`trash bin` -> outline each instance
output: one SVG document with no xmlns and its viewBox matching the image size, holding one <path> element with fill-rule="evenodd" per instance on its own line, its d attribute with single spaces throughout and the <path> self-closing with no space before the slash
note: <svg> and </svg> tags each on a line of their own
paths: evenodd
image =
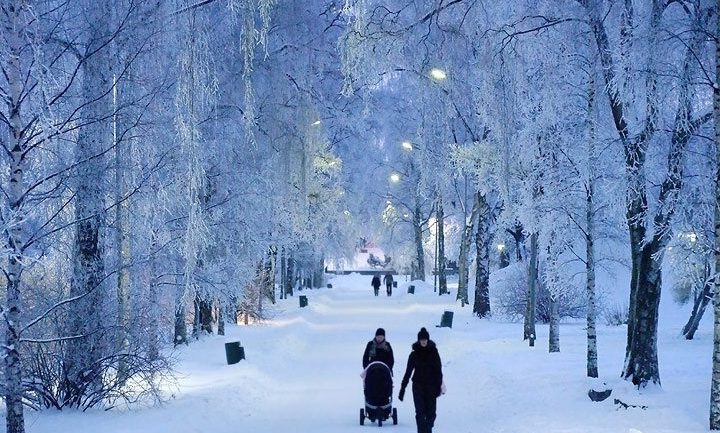
<svg viewBox="0 0 720 433">
<path fill-rule="evenodd" d="M 308 304 L 308 300 L 306 295 L 300 295 L 299 298 L 299 304 L 300 308 L 306 307 Z"/>
<path fill-rule="evenodd" d="M 333 288 L 333 285 L 329 283 L 325 286 L 330 289 L 331 288 Z"/>
<path fill-rule="evenodd" d="M 444 311 L 443 316 L 442 314 L 441 320 L 440 327 L 445 327 L 452 328 L 452 325 L 454 313 L 450 311 Z"/>
<path fill-rule="evenodd" d="M 225 348 L 227 364 L 230 365 L 238 363 L 240 360 L 245 359 L 244 348 L 241 346 L 239 341 L 233 342 L 225 343 Z"/>
<path fill-rule="evenodd" d="M 393 281 L 392 284 L 392 286 L 393 288 L 397 288 L 397 281 Z"/>
<path fill-rule="evenodd" d="M 409 285 L 407 291 L 408 294 L 414 294 L 415 292 L 415 286 L 413 285 Z"/>
</svg>

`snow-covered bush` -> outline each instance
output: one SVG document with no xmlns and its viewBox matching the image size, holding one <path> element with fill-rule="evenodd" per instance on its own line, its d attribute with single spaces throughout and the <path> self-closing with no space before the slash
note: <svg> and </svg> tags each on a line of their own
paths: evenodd
<svg viewBox="0 0 720 433">
<path fill-rule="evenodd" d="M 526 308 L 527 292 L 527 270 L 524 262 L 516 262 L 505 268 L 497 270 L 491 274 L 490 291 L 494 311 L 498 314 L 512 320 L 521 320 L 524 316 Z M 560 292 L 558 298 L 560 318 L 584 318 L 586 313 L 586 301 L 583 290 L 571 284 Z M 540 279 L 538 286 L 536 313 L 537 322 L 550 323 L 550 293 Z"/>
<path fill-rule="evenodd" d="M 629 309 L 627 303 L 616 303 L 606 307 L 602 309 L 602 316 L 606 325 L 611 326 L 617 326 L 626 325 L 628 322 L 628 315 Z"/>
</svg>

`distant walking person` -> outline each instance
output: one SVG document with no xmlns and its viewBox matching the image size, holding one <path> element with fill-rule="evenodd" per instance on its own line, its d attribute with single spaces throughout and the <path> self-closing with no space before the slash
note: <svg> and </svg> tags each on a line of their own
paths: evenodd
<svg viewBox="0 0 720 433">
<path fill-rule="evenodd" d="M 416 415 L 417 433 L 431 433 L 436 417 L 436 402 L 438 397 L 445 392 L 440 356 L 435 343 L 429 339 L 429 332 L 423 326 L 417 335 L 418 341 L 412 344 L 412 351 L 409 356 L 405 373 L 402 380 L 398 399 L 403 402 L 406 387 L 412 373 L 412 391 Z"/>
<path fill-rule="evenodd" d="M 364 369 L 367 368 L 370 363 L 377 361 L 384 362 L 392 371 L 394 364 L 394 357 L 392 348 L 389 342 L 385 338 L 385 330 L 382 328 L 378 328 L 375 333 L 375 337 L 367 343 L 363 356 L 362 364 Z"/>
<path fill-rule="evenodd" d="M 392 292 L 393 282 L 393 277 L 392 275 L 389 271 L 384 277 L 383 279 L 386 286 L 387 296 L 391 296 Z"/>
<path fill-rule="evenodd" d="M 381 285 L 380 275 L 381 274 L 377 273 L 373 276 L 371 283 L 372 288 L 373 286 L 375 296 L 378 296 L 379 292 L 379 289 Z"/>
</svg>

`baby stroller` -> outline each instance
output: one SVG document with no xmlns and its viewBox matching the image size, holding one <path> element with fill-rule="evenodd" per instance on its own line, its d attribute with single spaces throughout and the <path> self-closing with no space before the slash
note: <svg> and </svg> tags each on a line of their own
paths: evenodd
<svg viewBox="0 0 720 433">
<path fill-rule="evenodd" d="M 393 424 L 397 424 L 397 409 L 392 407 L 392 396 L 393 388 L 392 371 L 384 362 L 376 361 L 369 364 L 365 371 L 364 384 L 365 408 L 360 410 L 360 425 L 364 425 L 366 417 L 372 422 L 377 421 L 380 428 L 383 422 L 392 417 Z"/>
</svg>

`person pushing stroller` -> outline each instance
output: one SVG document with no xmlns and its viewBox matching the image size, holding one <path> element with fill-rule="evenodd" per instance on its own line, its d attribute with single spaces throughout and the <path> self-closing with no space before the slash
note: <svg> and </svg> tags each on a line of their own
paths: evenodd
<svg viewBox="0 0 720 433">
<path fill-rule="evenodd" d="M 364 369 L 366 369 L 370 363 L 377 361 L 385 363 L 390 369 L 392 371 L 394 364 L 394 357 L 392 348 L 389 342 L 385 338 L 385 330 L 382 328 L 378 328 L 375 333 L 375 337 L 367 343 L 363 356 L 362 364 Z"/>
<path fill-rule="evenodd" d="M 362 362 L 364 370 L 362 374 L 365 405 L 360 411 L 360 425 L 364 424 L 366 418 L 373 422 L 377 421 L 380 427 L 384 421 L 392 418 L 393 424 L 397 424 L 397 409 L 392 407 L 393 376 L 392 369 L 394 365 L 394 358 L 392 348 L 385 338 L 385 332 L 383 328 L 378 328 L 373 339 L 367 343 Z"/>
</svg>

